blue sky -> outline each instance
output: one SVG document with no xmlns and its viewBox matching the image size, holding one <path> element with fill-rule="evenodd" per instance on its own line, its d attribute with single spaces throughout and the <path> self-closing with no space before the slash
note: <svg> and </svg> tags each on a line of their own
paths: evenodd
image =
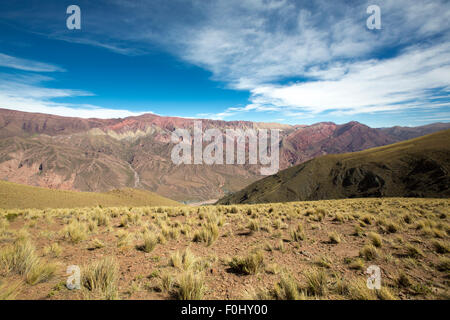
<svg viewBox="0 0 450 320">
<path fill-rule="evenodd" d="M 22 1 L 0 2 L 0 108 L 49 113 L 70 116 L 112 118 L 151 112 L 161 115 L 232 120 L 244 120 L 301 124 L 310 124 L 322 121 L 341 123 L 354 120 L 376 127 L 399 125 L 413 126 L 450 121 L 450 3 L 444 0 L 422 1 L 359 1 L 229 0 L 217 1 L 195 0 L 97 0 L 58 0 Z M 81 9 L 81 30 L 67 30 L 66 25 L 66 7 L 76 3 Z M 374 4 L 381 8 L 381 30 L 367 30 L 367 7 Z"/>
</svg>

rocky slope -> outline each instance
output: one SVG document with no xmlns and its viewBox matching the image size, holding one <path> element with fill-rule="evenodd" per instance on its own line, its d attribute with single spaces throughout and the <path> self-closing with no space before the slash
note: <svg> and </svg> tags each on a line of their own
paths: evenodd
<svg viewBox="0 0 450 320">
<path fill-rule="evenodd" d="M 163 117 L 151 114 L 121 119 L 88 119 L 70 118 L 0 109 L 0 179 L 31 185 L 60 189 L 86 191 L 105 191 L 126 187 L 139 187 L 179 201 L 198 201 L 221 198 L 228 193 L 236 191 L 261 178 L 259 165 L 173 165 L 170 156 L 172 148 L 171 135 L 176 128 L 192 129 L 194 120 L 172 117 Z M 375 129 L 356 122 L 340 125 L 332 123 L 320 123 L 309 126 L 299 125 L 295 126 L 272 123 L 259 123 L 243 121 L 230 121 L 202 120 L 203 128 L 232 129 L 241 129 L 276 128 L 282 130 L 280 136 L 280 169 L 284 169 L 325 154 L 351 152 L 401 141 L 405 136 L 420 135 L 425 130 L 418 128 Z M 450 126 L 446 124 L 439 124 L 426 127 L 427 131 L 439 130 Z"/>
<path fill-rule="evenodd" d="M 450 197 L 450 136 L 450 130 L 446 130 L 437 133 L 391 145 L 348 154 L 323 156 L 279 172 L 279 173 L 256 182 L 244 189 L 220 200 L 219 204 L 256 203 L 353 198 L 368 197 L 419 197 L 446 198 Z"/>
</svg>

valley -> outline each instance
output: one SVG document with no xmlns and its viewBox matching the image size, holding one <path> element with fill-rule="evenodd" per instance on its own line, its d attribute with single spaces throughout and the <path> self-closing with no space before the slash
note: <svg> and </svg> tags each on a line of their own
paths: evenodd
<svg viewBox="0 0 450 320">
<path fill-rule="evenodd" d="M 253 299 L 258 300 L 449 300 L 450 237 L 449 210 L 450 130 L 443 124 L 414 128 L 373 129 L 356 122 L 341 125 L 322 123 L 310 126 L 292 126 L 243 122 L 203 121 L 207 128 L 283 128 L 280 143 L 280 163 L 284 170 L 265 178 L 259 175 L 259 165 L 174 165 L 170 160 L 171 144 L 170 137 L 175 127 L 190 128 L 191 120 L 150 115 L 115 120 L 75 119 L 2 111 L 0 175 L 4 181 L 0 181 L 0 299 L 79 300 L 92 299 L 213 300 Z M 382 286 L 373 290 L 367 286 L 368 266 L 378 268 Z M 79 271 L 78 289 L 69 290 L 67 266 Z"/>
<path fill-rule="evenodd" d="M 220 165 L 216 164 L 174 165 L 171 159 L 171 152 L 174 146 L 170 138 L 175 128 L 192 129 L 194 120 L 171 117 L 163 117 L 151 114 L 121 119 L 78 119 L 0 109 L 0 179 L 28 185 L 59 189 L 96 192 L 102 192 L 124 188 L 139 188 L 154 192 L 177 201 L 188 203 L 220 198 L 237 191 L 264 177 L 260 175 L 261 165 Z M 237 130 L 258 129 L 280 129 L 280 169 L 286 169 L 322 155 L 352 152 L 390 144 L 448 128 L 450 124 L 437 124 L 414 128 L 397 127 L 389 129 L 374 129 L 357 122 L 352 122 L 342 125 L 326 122 L 309 126 L 235 121 L 202 120 L 203 129 Z"/>
</svg>

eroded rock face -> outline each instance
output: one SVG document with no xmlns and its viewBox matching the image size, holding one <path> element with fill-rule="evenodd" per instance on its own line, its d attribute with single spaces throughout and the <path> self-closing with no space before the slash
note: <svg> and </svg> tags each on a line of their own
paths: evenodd
<svg viewBox="0 0 450 320">
<path fill-rule="evenodd" d="M 382 196 L 385 183 L 384 179 L 369 169 L 365 169 L 360 167 L 355 167 L 357 168 L 343 169 L 342 171 L 334 170 L 335 176 L 333 180 L 333 184 L 337 187 L 342 187 L 348 191 L 348 197 L 365 196 Z"/>
<path fill-rule="evenodd" d="M 383 147 L 371 149 L 362 152 L 350 153 L 339 155 L 330 155 L 313 159 L 300 165 L 281 171 L 276 175 L 265 178 L 234 194 L 225 197 L 218 202 L 222 204 L 283 202 L 292 201 L 303 201 L 363 197 L 411 197 L 450 198 L 450 146 L 448 142 L 450 138 L 450 130 L 445 130 L 427 136 Z"/>
<path fill-rule="evenodd" d="M 125 187 L 133 187 L 138 184 L 143 188 L 180 201 L 198 201 L 221 198 L 227 193 L 237 191 L 262 177 L 260 173 L 260 165 L 196 165 L 176 166 L 171 162 L 170 153 L 172 148 L 171 135 L 176 128 L 193 129 L 194 120 L 174 117 L 163 117 L 151 114 L 121 119 L 89 119 L 69 118 L 50 115 L 29 113 L 0 109 L 0 178 L 15 182 L 51 187 L 90 191 L 104 191 Z M 294 166 L 323 155 L 352 152 L 396 142 L 398 138 L 384 130 L 374 129 L 356 122 L 339 125 L 327 122 L 310 125 L 288 125 L 272 123 L 260 123 L 245 121 L 228 121 L 202 120 L 203 129 L 215 128 L 223 131 L 227 129 L 280 129 L 280 170 Z M 375 175 L 371 176 L 367 171 L 350 173 L 346 183 L 352 183 L 356 189 L 369 191 L 382 187 L 384 181 Z M 405 130 L 398 127 L 393 133 L 400 136 Z M 315 186 L 308 186 L 309 192 L 314 193 Z"/>
<path fill-rule="evenodd" d="M 380 177 L 371 171 L 366 170 L 362 168 L 353 168 L 346 170 L 338 180 L 342 180 L 342 186 L 345 187 L 353 186 L 357 186 L 359 191 L 366 191 L 372 188 L 381 188 L 384 184 L 384 180 Z"/>
<path fill-rule="evenodd" d="M 448 170 L 444 166 L 433 160 L 424 158 L 414 161 L 412 168 L 403 181 L 407 187 L 410 196 L 422 196 L 424 188 L 425 189 L 436 192 L 440 192 L 450 189 L 450 178 Z"/>
</svg>

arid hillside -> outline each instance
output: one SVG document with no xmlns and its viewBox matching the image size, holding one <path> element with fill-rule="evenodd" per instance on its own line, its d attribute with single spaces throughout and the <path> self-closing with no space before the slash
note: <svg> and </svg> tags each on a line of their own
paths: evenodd
<svg viewBox="0 0 450 320">
<path fill-rule="evenodd" d="M 178 201 L 193 202 L 220 198 L 231 192 L 235 192 L 262 178 L 260 174 L 261 165 L 173 165 L 170 155 L 174 145 L 171 141 L 171 134 L 177 128 L 193 129 L 194 120 L 171 117 L 163 117 L 151 114 L 121 119 L 88 119 L 70 118 L 0 109 L 0 179 L 23 184 L 67 190 L 102 192 L 129 187 L 148 190 Z M 222 131 L 226 129 L 251 129 L 274 128 L 282 130 L 280 136 L 280 168 L 284 169 L 322 155 L 351 152 L 389 144 L 411 136 L 420 136 L 424 131 L 420 128 L 399 128 L 389 131 L 385 129 L 374 129 L 357 122 L 340 125 L 332 123 L 320 123 L 309 126 L 301 125 L 294 126 L 272 123 L 261 123 L 241 121 L 230 121 L 202 120 L 203 129 L 216 128 Z M 448 124 L 437 124 L 426 127 L 427 132 L 440 130 L 449 126 Z"/>
<path fill-rule="evenodd" d="M 251 205 L 192 207 L 137 207 L 36 210 L 0 210 L 0 299 L 41 299 L 45 300 L 78 299 L 273 299 L 283 300 L 306 299 L 348 299 L 369 300 L 450 299 L 449 278 L 450 267 L 449 250 L 449 199 L 412 199 L 391 198 L 387 199 L 358 199 Z M 382 288 L 378 290 L 370 290 L 366 285 L 366 270 L 371 264 L 380 267 Z M 80 290 L 69 290 L 66 286 L 68 265 L 80 267 Z"/>
<path fill-rule="evenodd" d="M 253 203 L 295 201 L 331 199 L 373 197 L 415 197 L 450 198 L 450 129 L 422 137 L 391 145 L 348 154 L 323 156 L 282 171 L 275 175 L 265 178 L 250 185 L 244 189 L 220 200 L 220 204 Z"/>
<path fill-rule="evenodd" d="M 4 181 L 0 181 L 0 209 L 30 209 L 63 208 L 78 208 L 98 206 L 106 207 L 117 206 L 159 206 L 180 205 L 180 203 L 163 197 L 148 191 L 133 189 L 127 189 L 115 190 L 103 193 L 54 190 L 45 188 L 28 186 Z"/>
</svg>

